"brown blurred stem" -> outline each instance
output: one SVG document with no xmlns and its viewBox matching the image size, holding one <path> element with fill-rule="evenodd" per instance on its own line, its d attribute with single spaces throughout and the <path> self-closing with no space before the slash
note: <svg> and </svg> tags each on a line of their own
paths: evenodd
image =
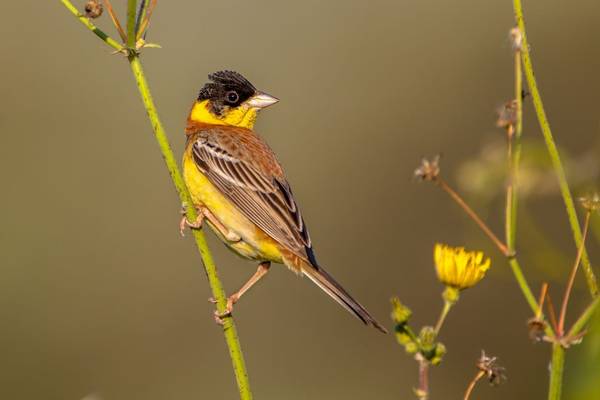
<svg viewBox="0 0 600 400">
<path fill-rule="evenodd" d="M 492 241 L 505 256 L 510 257 L 511 255 L 507 247 L 491 230 L 476 213 L 462 198 L 456 191 L 454 191 L 439 175 L 435 181 L 444 191 L 448 193 L 451 197 L 483 231 Z"/>
<path fill-rule="evenodd" d="M 427 400 L 429 397 L 429 361 L 425 359 L 422 355 L 418 354 L 416 358 L 418 362 L 419 368 L 419 385 L 417 391 L 417 395 L 420 400 Z"/>
<path fill-rule="evenodd" d="M 174 155 L 164 128 L 161 122 L 146 79 L 139 56 L 139 52 L 135 47 L 136 0 L 128 0 L 127 30 L 129 34 L 126 47 L 129 63 L 145 108 L 153 129 L 155 138 L 182 204 L 188 205 L 187 210 L 187 217 L 191 220 L 197 219 L 197 213 L 192 201 L 189 191 L 181 175 L 177 161 Z M 239 391 L 240 399 L 245 400 L 251 400 L 252 396 L 244 357 L 232 316 L 230 315 L 224 318 L 222 327 L 232 363 Z M 217 307 L 218 312 L 223 313 L 226 309 L 226 296 L 210 251 L 202 230 L 192 230 L 196 245 L 202 259 L 203 264 Z M 121 51 L 125 48 L 112 39 L 93 24 L 78 11 L 69 0 L 61 0 L 62 4 L 89 29 L 106 43 L 117 50 Z"/>
<path fill-rule="evenodd" d="M 469 399 L 472 392 L 479 380 L 485 376 L 485 372 L 483 371 L 479 371 L 472 380 L 469 385 L 465 393 L 464 398 L 463 400 L 467 400 Z"/>
<path fill-rule="evenodd" d="M 586 213 L 583 231 L 582 242 L 578 250 L 574 265 L 573 265 L 567 286 L 564 295 L 559 318 L 557 336 L 558 334 L 560 338 L 564 333 L 564 327 L 566 316 L 568 304 L 574 283 L 579 265 L 580 264 L 589 228 L 591 213 L 590 209 Z"/>
<path fill-rule="evenodd" d="M 513 0 L 513 5 L 515 17 L 522 36 L 522 64 L 524 72 L 532 98 L 537 117 L 546 145 L 554 169 L 558 180 L 561 193 L 575 242 L 577 247 L 581 246 L 582 242 L 582 233 L 570 188 L 566 176 L 565 170 L 547 118 L 542 99 L 537 84 L 532 64 L 522 8 L 521 0 Z M 596 278 L 591 266 L 587 252 L 584 247 L 582 258 L 582 263 L 590 293 L 594 297 L 598 295 L 598 288 Z"/>
</svg>

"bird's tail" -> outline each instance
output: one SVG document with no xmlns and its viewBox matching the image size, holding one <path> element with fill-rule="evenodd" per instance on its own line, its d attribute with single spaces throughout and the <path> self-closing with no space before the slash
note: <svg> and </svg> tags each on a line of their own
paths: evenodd
<svg viewBox="0 0 600 400">
<path fill-rule="evenodd" d="M 356 317 L 368 325 L 371 325 L 383 333 L 387 333 L 387 331 L 380 323 L 376 321 L 364 307 L 355 300 L 352 297 L 338 282 L 321 267 L 315 267 L 311 265 L 302 265 L 302 272 L 318 286 L 347 310 Z"/>
</svg>

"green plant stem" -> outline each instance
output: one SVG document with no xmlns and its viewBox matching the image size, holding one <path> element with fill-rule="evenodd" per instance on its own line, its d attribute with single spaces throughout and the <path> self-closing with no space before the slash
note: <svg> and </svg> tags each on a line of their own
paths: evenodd
<svg viewBox="0 0 600 400">
<path fill-rule="evenodd" d="M 597 311 L 600 305 L 600 296 L 594 299 L 590 305 L 586 308 L 582 314 L 573 325 L 570 330 L 567 336 L 572 338 L 581 333 L 586 326 L 589 321 Z"/>
<path fill-rule="evenodd" d="M 190 220 L 195 220 L 197 216 L 191 197 L 179 170 L 178 164 L 171 149 L 166 133 L 159 118 L 138 54 L 131 53 L 128 58 L 137 85 L 153 129 L 158 144 L 182 204 L 187 204 L 187 215 Z M 251 400 L 252 396 L 243 354 L 233 319 L 230 315 L 223 320 L 223 331 L 232 362 L 241 400 Z M 201 230 L 193 230 L 193 235 L 205 269 L 218 312 L 223 313 L 226 309 L 226 296 L 204 235 Z M 75 7 L 67 0 L 60 0 L 66 8 L 70 11 L 89 29 L 109 45 L 118 50 L 124 49 L 121 45 L 114 46 L 109 37 L 99 30 L 77 11 Z M 132 18 L 128 17 L 128 22 Z"/>
<path fill-rule="evenodd" d="M 438 335 L 440 330 L 443 325 L 448 314 L 454 303 L 449 301 L 444 301 L 444 305 L 437 322 L 435 328 L 436 337 Z"/>
<path fill-rule="evenodd" d="M 522 81 L 521 58 L 521 52 L 518 47 L 514 53 L 514 72 L 515 76 L 514 89 L 515 115 L 516 117 L 513 131 L 508 136 L 509 180 L 506 199 L 506 244 L 510 253 L 515 255 L 516 251 L 517 214 L 518 196 L 518 177 L 522 146 L 521 142 L 522 130 Z M 512 131 L 513 127 L 508 128 Z"/>
<path fill-rule="evenodd" d="M 553 343 L 552 348 L 551 370 L 550 375 L 550 382 L 549 387 L 548 400 L 561 400 L 562 385 L 565 357 L 565 350 L 563 346 L 559 343 Z"/>
<path fill-rule="evenodd" d="M 140 32 L 140 27 L 142 19 L 144 19 L 147 13 L 150 0 L 141 0 L 139 7 L 137 16 L 135 24 L 136 40 L 140 38 L 141 30 Z"/>
<path fill-rule="evenodd" d="M 61 0 L 61 2 L 78 20 L 98 37 L 108 45 L 113 48 L 117 51 L 123 51 L 124 47 L 119 43 L 113 39 L 104 32 L 97 27 L 84 15 L 79 12 L 73 5 L 70 1 L 66 0 Z"/>
<path fill-rule="evenodd" d="M 521 0 L 513 0 L 514 11 L 516 20 L 522 35 L 522 50 L 523 66 L 539 124 L 559 183 L 561 193 L 575 241 L 577 247 L 581 246 L 582 240 L 582 234 L 573 199 L 568 183 L 565 172 L 544 108 L 540 93 L 537 86 L 529 50 L 529 46 L 527 38 Z M 582 258 L 582 263 L 590 293 L 595 298 L 598 294 L 598 288 L 596 278 L 591 266 L 587 252 L 584 247 Z"/>
<path fill-rule="evenodd" d="M 137 0 L 128 0 L 127 11 L 127 47 L 134 50 L 136 42 L 135 25 L 136 20 Z"/>
<path fill-rule="evenodd" d="M 165 131 L 160 121 L 138 56 L 130 56 L 129 59 L 131 68 L 150 121 L 154 130 L 155 136 L 168 169 L 182 202 L 187 205 L 187 215 L 190 220 L 195 220 L 197 216 L 194 206 L 188 206 L 193 204 L 188 190 L 180 173 L 177 162 L 170 147 Z M 223 329 L 235 373 L 241 400 L 252 399 L 245 363 L 233 318 L 224 318 Z M 202 258 L 212 292 L 217 304 L 217 310 L 222 314 L 226 309 L 226 296 L 220 280 L 203 232 L 199 230 L 193 230 L 195 241 Z"/>
</svg>

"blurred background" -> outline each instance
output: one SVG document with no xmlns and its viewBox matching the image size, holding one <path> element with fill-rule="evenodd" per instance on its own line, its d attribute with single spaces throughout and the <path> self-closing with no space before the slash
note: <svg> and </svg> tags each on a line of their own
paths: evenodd
<svg viewBox="0 0 600 400">
<path fill-rule="evenodd" d="M 461 399 L 482 348 L 507 368 L 508 382 L 498 387 L 478 386 L 474 399 L 537 399 L 546 396 L 549 346 L 530 343 L 525 323 L 531 315 L 505 261 L 447 196 L 432 185 L 415 182 L 412 175 L 421 157 L 443 153 L 442 174 L 463 194 L 499 234 L 503 231 L 504 132 L 495 127 L 495 110 L 512 96 L 513 64 L 508 31 L 513 25 L 511 2 L 377 1 L 159 1 L 147 39 L 164 47 L 144 51 L 143 60 L 155 99 L 177 156 L 183 151 L 185 117 L 208 73 L 222 69 L 235 69 L 282 102 L 261 114 L 257 127 L 279 156 L 307 220 L 320 262 L 379 319 L 391 327 L 389 297 L 397 295 L 414 310 L 413 325 L 434 324 L 443 301 L 431 258 L 435 241 L 485 250 L 492 258 L 492 268 L 483 283 L 464 293 L 440 335 L 449 351 L 442 365 L 431 373 L 431 398 Z M 3 2 L 0 27 L 3 47 L 0 108 L 2 201 L 0 308 L 0 398 L 15 399 L 236 399 L 237 392 L 221 330 L 213 321 L 207 281 L 191 239 L 178 236 L 179 203 L 160 156 L 127 63 L 86 30 L 57 2 Z M 276 266 L 265 280 L 236 306 L 235 315 L 256 399 L 409 399 L 417 382 L 416 364 L 393 339 L 364 327 L 310 283 Z M 599 185 L 600 125 L 598 106 L 600 100 L 599 3 L 593 0 L 524 2 L 532 55 L 552 126 L 577 197 Z M 547 280 L 556 303 L 575 255 L 575 248 L 529 98 L 525 103 L 524 189 L 519 218 L 519 249 L 522 263 L 535 291 Z M 598 399 L 598 340 L 592 336 L 568 353 L 566 398 Z M 221 277 L 230 293 L 253 273 L 256 266 L 233 255 L 209 235 Z M 590 299 L 581 274 L 570 310 L 572 319 Z M 600 259 L 598 216 L 588 245 L 592 260 Z M 116 37 L 107 13 L 96 22 Z"/>
</svg>

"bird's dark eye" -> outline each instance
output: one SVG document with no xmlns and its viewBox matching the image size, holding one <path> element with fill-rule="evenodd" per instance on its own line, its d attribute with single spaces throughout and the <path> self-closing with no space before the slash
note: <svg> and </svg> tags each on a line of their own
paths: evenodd
<svg viewBox="0 0 600 400">
<path fill-rule="evenodd" d="M 232 90 L 233 91 L 228 91 L 226 94 L 226 101 L 232 104 L 236 103 L 239 99 L 239 96 L 237 92 Z"/>
</svg>

